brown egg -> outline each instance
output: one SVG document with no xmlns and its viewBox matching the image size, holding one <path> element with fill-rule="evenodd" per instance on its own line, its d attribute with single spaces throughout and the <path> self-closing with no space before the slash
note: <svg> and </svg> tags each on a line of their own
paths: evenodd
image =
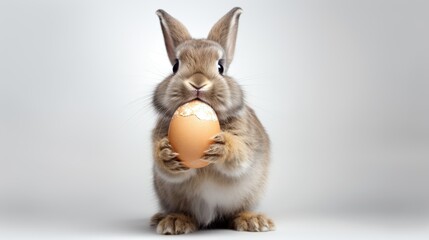
<svg viewBox="0 0 429 240">
<path fill-rule="evenodd" d="M 211 138 L 220 132 L 220 126 L 215 112 L 210 106 L 203 102 L 196 100 L 194 100 L 179 107 L 174 114 L 169 126 L 168 137 L 174 151 L 179 154 L 178 158 L 182 161 L 185 166 L 192 168 L 199 168 L 207 166 L 208 162 L 201 160 L 201 158 L 212 142 Z"/>
</svg>

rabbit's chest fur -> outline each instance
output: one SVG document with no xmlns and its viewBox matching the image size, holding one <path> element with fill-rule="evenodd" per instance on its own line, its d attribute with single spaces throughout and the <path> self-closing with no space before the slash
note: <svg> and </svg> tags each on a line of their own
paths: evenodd
<svg viewBox="0 0 429 240">
<path fill-rule="evenodd" d="M 240 181 L 230 185 L 221 184 L 211 179 L 204 179 L 202 182 L 196 192 L 195 198 L 191 201 L 192 211 L 200 223 L 207 224 L 220 215 L 222 215 L 227 212 L 231 212 L 239 208 L 251 192 L 251 183 L 247 181 Z"/>
<path fill-rule="evenodd" d="M 216 218 L 236 212 L 246 205 L 253 205 L 253 200 L 260 191 L 257 190 L 263 174 L 259 171 L 254 171 L 250 174 L 246 174 L 232 181 L 222 181 L 218 178 L 214 178 L 209 175 L 204 174 L 193 179 L 196 184 L 189 185 L 189 187 L 197 186 L 193 189 L 188 189 L 192 196 L 188 196 L 190 200 L 189 205 L 191 211 L 197 219 L 199 223 L 206 225 Z"/>
</svg>

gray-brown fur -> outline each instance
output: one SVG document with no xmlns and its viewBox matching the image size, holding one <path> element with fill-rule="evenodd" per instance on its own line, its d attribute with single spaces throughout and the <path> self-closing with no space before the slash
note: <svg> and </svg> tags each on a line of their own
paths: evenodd
<svg viewBox="0 0 429 240">
<path fill-rule="evenodd" d="M 178 73 L 172 74 L 159 84 L 154 92 L 153 103 L 159 117 L 152 134 L 154 152 L 154 186 L 162 212 L 153 216 L 152 223 L 160 234 L 176 234 L 187 233 L 221 222 L 236 230 L 247 231 L 267 231 L 275 229 L 272 221 L 263 215 L 249 212 L 258 202 L 266 183 L 269 161 L 269 139 L 263 127 L 252 109 L 245 104 L 243 92 L 237 82 L 226 74 L 227 67 L 233 58 L 240 8 L 234 8 L 215 24 L 209 35 L 209 39 L 188 39 L 189 34 L 182 24 L 162 10 L 157 11 L 160 18 L 167 50 L 170 60 L 179 59 Z M 219 118 L 222 132 L 213 137 L 213 143 L 202 158 L 211 163 L 206 168 L 190 169 L 182 164 L 177 153 L 173 151 L 167 137 L 169 122 L 175 110 L 181 105 L 196 98 L 206 102 L 215 110 Z M 217 63 L 222 58 L 226 68 L 223 75 L 218 72 Z M 195 86 L 202 87 L 197 92 Z"/>
</svg>

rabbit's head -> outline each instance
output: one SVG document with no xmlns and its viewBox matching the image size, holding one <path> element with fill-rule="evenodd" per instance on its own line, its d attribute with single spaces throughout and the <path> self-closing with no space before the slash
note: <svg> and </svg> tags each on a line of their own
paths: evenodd
<svg viewBox="0 0 429 240">
<path fill-rule="evenodd" d="M 165 43 L 169 59 L 172 65 L 172 73 L 156 87 L 153 99 L 153 103 L 157 111 L 164 116 L 171 116 L 179 106 L 194 99 L 198 99 L 207 103 L 215 110 L 220 120 L 226 120 L 240 113 L 244 106 L 243 92 L 237 82 L 227 75 L 228 68 L 233 58 L 237 34 L 239 17 L 242 11 L 240 8 L 233 8 L 214 25 L 208 35 L 207 39 L 193 39 L 185 27 L 177 20 L 161 9 L 156 12 L 160 20 Z"/>
</svg>

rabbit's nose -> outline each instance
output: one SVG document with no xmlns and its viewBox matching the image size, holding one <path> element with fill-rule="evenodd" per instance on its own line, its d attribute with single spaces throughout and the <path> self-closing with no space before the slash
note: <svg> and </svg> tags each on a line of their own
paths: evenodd
<svg viewBox="0 0 429 240">
<path fill-rule="evenodd" d="M 194 84 L 196 83 L 189 82 L 190 85 L 197 90 L 199 90 L 205 86 L 208 84 L 204 83 L 200 85 Z"/>
<path fill-rule="evenodd" d="M 208 85 L 209 80 L 208 79 L 203 73 L 197 72 L 198 73 L 194 73 L 188 80 L 189 83 L 191 88 L 198 90 L 202 88 L 207 85 Z"/>
</svg>

